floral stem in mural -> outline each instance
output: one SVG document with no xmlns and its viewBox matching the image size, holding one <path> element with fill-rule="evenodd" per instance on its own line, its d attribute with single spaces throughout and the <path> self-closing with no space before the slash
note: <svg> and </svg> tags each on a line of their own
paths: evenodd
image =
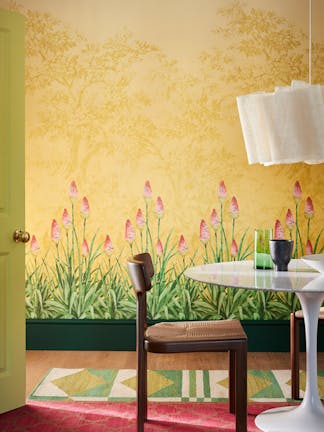
<svg viewBox="0 0 324 432">
<path fill-rule="evenodd" d="M 208 251 L 207 245 L 205 242 L 204 246 L 205 250 L 205 262 L 207 263 L 209 262 Z"/>
<path fill-rule="evenodd" d="M 224 261 L 224 256 L 228 261 L 229 257 L 229 253 L 228 246 L 227 242 L 226 235 L 223 223 L 223 205 L 221 205 L 221 250 L 220 254 L 221 258 L 221 261 Z M 225 245 L 226 253 L 226 257 L 225 254 L 224 247 Z"/>
<path fill-rule="evenodd" d="M 58 243 L 56 243 L 55 247 L 56 245 L 56 250 L 57 258 L 59 261 L 60 257 Z"/>
<path fill-rule="evenodd" d="M 307 221 L 307 242 L 310 242 L 310 222 L 314 215 L 314 208 L 313 204 L 312 199 L 308 196 L 305 203 L 304 215 Z"/>
<path fill-rule="evenodd" d="M 229 213 L 230 213 L 232 220 L 232 242 L 234 241 L 235 235 L 235 220 L 238 218 L 239 214 L 239 209 L 236 197 L 234 196 L 233 196 L 230 203 Z"/>
<path fill-rule="evenodd" d="M 289 231 L 289 236 L 291 241 L 293 238 L 292 233 L 293 229 L 295 226 L 295 221 L 290 208 L 287 210 L 286 217 L 286 225 Z"/>
<path fill-rule="evenodd" d="M 74 209 L 74 205 L 73 201 L 71 205 L 72 223 L 72 227 L 71 244 L 71 263 L 72 269 L 74 266 L 74 245 L 75 227 Z"/>
<path fill-rule="evenodd" d="M 298 254 L 299 252 L 298 243 L 300 243 L 301 249 L 303 248 L 300 232 L 299 228 L 298 211 L 299 204 L 301 200 L 302 196 L 302 190 L 299 181 L 296 181 L 294 185 L 293 192 L 293 196 L 295 203 L 295 221 L 296 225 L 295 234 L 295 250 L 294 257 L 298 259 Z M 302 249 L 302 254 L 303 254 L 303 250 Z"/>
<path fill-rule="evenodd" d="M 149 218 L 149 213 L 148 202 L 146 202 L 146 215 L 145 219 L 146 225 L 146 238 L 145 247 L 145 251 L 148 252 L 148 247 L 149 231 L 149 221 L 148 216 Z"/>
<path fill-rule="evenodd" d="M 228 261 L 229 259 L 229 253 L 227 241 L 225 232 L 224 227 L 223 206 L 227 196 L 227 192 L 225 184 L 223 180 L 222 180 L 219 185 L 218 190 L 218 196 L 220 203 L 220 218 L 221 236 L 220 243 L 221 241 L 220 248 L 220 260 L 224 262 L 224 244 L 226 247 L 226 257 Z"/>
<path fill-rule="evenodd" d="M 83 242 L 85 242 L 86 236 L 86 221 L 90 214 L 90 208 L 89 203 L 87 197 L 84 196 L 82 200 L 80 212 L 83 219 Z"/>
<path fill-rule="evenodd" d="M 164 207 L 163 202 L 160 196 L 158 196 L 156 202 L 155 207 L 155 211 L 158 221 L 157 234 L 157 238 L 160 239 L 160 224 L 161 220 L 164 215 Z"/>
<path fill-rule="evenodd" d="M 231 256 L 233 261 L 236 261 L 234 260 L 238 259 L 238 247 L 235 239 L 233 238 L 231 246 Z"/>
<path fill-rule="evenodd" d="M 184 269 L 186 268 L 185 261 L 185 256 L 188 250 L 188 247 L 184 237 L 182 233 L 179 239 L 178 246 L 178 250 L 182 257 L 182 268 Z"/>
<path fill-rule="evenodd" d="M 233 243 L 235 236 L 235 220 L 233 217 L 232 222 L 232 239 L 231 239 Z"/>
<path fill-rule="evenodd" d="M 60 259 L 58 246 L 60 241 L 61 235 L 60 229 L 56 219 L 54 219 L 52 220 L 51 231 L 51 239 L 54 243 L 56 248 L 56 259 L 58 260 Z"/>
<path fill-rule="evenodd" d="M 223 219 L 223 203 L 221 203 L 220 210 L 220 226 L 221 230 L 220 247 L 220 261 L 223 261 L 223 248 L 224 236 Z"/>
<path fill-rule="evenodd" d="M 133 243 L 135 239 L 135 231 L 131 222 L 128 218 L 125 225 L 125 240 L 129 242 L 132 256 L 133 254 Z"/>
<path fill-rule="evenodd" d="M 220 261 L 218 253 L 218 240 L 217 231 L 214 231 L 215 243 L 215 251 L 214 256 L 215 262 L 219 262 Z"/>
<path fill-rule="evenodd" d="M 220 261 L 220 257 L 218 251 L 218 237 L 217 232 L 218 226 L 220 223 L 216 209 L 214 208 L 212 211 L 210 218 L 210 220 L 213 230 L 214 230 L 215 244 L 214 258 L 215 262 L 219 262 Z"/>
<path fill-rule="evenodd" d="M 301 255 L 303 255 L 303 245 L 300 231 L 299 226 L 298 220 L 298 216 L 296 214 L 296 242 L 295 257 L 298 258 L 299 249 L 298 246 L 298 241 L 300 246 Z"/>
<path fill-rule="evenodd" d="M 143 195 L 144 197 L 146 208 L 146 233 L 146 244 L 145 251 L 148 252 L 148 245 L 150 233 L 149 232 L 149 202 L 151 201 L 152 197 L 152 189 L 149 181 L 148 180 L 145 182 Z"/>
<path fill-rule="evenodd" d="M 86 217 L 83 221 L 83 241 L 85 240 L 86 236 Z"/>
<path fill-rule="evenodd" d="M 145 220 L 141 209 L 140 208 L 137 210 L 136 219 L 136 223 L 138 228 L 140 232 L 140 238 L 141 250 L 139 251 L 143 252 L 144 251 L 143 238 L 143 229 L 145 224 Z"/>
<path fill-rule="evenodd" d="M 140 237 L 141 247 L 141 251 L 143 251 L 143 246 L 144 248 L 143 241 L 143 233 L 144 232 L 140 231 Z"/>
<path fill-rule="evenodd" d="M 161 222 L 160 218 L 158 218 L 157 231 L 157 238 L 160 239 L 160 226 Z"/>
<path fill-rule="evenodd" d="M 245 247 L 244 246 L 246 238 L 246 237 L 248 231 L 248 227 L 244 232 L 240 241 L 238 249 L 237 258 L 239 260 L 243 260 L 250 256 L 253 252 L 253 241 L 250 243 Z"/>
<path fill-rule="evenodd" d="M 205 259 L 204 257 L 205 262 L 208 262 L 208 252 L 207 245 L 210 239 L 210 234 L 209 229 L 204 219 L 202 219 L 200 223 L 200 233 L 199 237 L 200 241 L 204 244 L 205 254 Z"/>
<path fill-rule="evenodd" d="M 69 235 L 67 231 L 66 232 L 66 253 L 68 258 L 70 256 L 69 247 Z"/>
<path fill-rule="evenodd" d="M 319 251 L 317 250 L 319 241 L 322 233 L 324 230 L 324 228 L 322 228 L 316 238 L 314 245 L 314 253 L 323 253 L 324 249 L 324 246 L 321 247 Z"/>
<path fill-rule="evenodd" d="M 226 260 L 229 260 L 229 249 L 225 231 L 224 226 L 222 226 L 222 231 L 224 242 L 224 243 L 226 250 Z M 224 258 L 223 259 L 224 261 Z"/>
<path fill-rule="evenodd" d="M 175 297 L 176 288 L 178 281 L 177 277 L 174 280 L 173 268 L 170 264 L 171 260 L 175 253 L 174 250 L 174 246 L 169 247 L 170 237 L 169 233 L 163 247 L 161 239 L 158 240 L 156 245 L 155 252 L 152 249 L 152 259 L 155 264 L 155 271 L 152 283 L 152 289 L 149 294 L 148 299 L 148 307 L 149 317 L 152 319 L 158 319 L 162 317 L 169 318 L 170 314 L 175 317 L 179 315 L 178 311 L 177 300 Z"/>
<path fill-rule="evenodd" d="M 71 248 L 71 265 L 73 269 L 74 267 L 74 245 L 75 225 L 74 202 L 75 202 L 78 196 L 78 191 L 77 186 L 75 181 L 73 180 L 70 185 L 69 194 L 70 199 L 71 203 L 72 225 L 72 229 Z"/>
<path fill-rule="evenodd" d="M 299 236 L 298 219 L 298 204 L 296 201 L 295 208 L 295 219 L 296 223 L 295 238 L 295 250 L 294 255 L 296 259 L 298 256 L 298 246 Z"/>
</svg>

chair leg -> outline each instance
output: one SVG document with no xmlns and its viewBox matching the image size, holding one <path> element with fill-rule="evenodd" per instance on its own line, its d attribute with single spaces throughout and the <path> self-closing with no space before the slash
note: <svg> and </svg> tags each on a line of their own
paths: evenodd
<svg viewBox="0 0 324 432">
<path fill-rule="evenodd" d="M 137 353 L 137 432 L 144 432 L 144 423 L 147 419 L 147 353 L 144 349 L 140 349 Z"/>
<path fill-rule="evenodd" d="M 290 320 L 290 353 L 291 375 L 291 399 L 299 399 L 300 394 L 299 387 L 299 364 L 300 342 L 300 320 L 296 317 L 294 313 L 291 313 Z"/>
<path fill-rule="evenodd" d="M 236 394 L 235 403 L 236 425 L 236 432 L 247 432 L 247 341 L 242 341 L 241 347 L 236 351 L 235 356 L 235 396 Z"/>
<path fill-rule="evenodd" d="M 145 374 L 144 395 L 143 406 L 144 404 L 143 411 L 144 417 L 144 421 L 147 421 L 147 390 L 148 386 L 147 369 L 147 353 L 148 352 L 144 351 L 144 361 L 143 359 L 145 370 Z"/>
<path fill-rule="evenodd" d="M 235 413 L 235 401 L 236 399 L 235 394 L 236 396 L 235 387 L 236 382 L 235 375 L 236 371 L 235 370 L 236 359 L 236 355 L 234 350 L 230 350 L 229 353 L 229 409 L 230 413 Z"/>
</svg>

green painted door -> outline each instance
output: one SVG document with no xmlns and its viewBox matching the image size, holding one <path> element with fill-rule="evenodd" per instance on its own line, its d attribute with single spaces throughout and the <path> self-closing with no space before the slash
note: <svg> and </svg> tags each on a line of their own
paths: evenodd
<svg viewBox="0 0 324 432">
<path fill-rule="evenodd" d="M 24 258 L 25 252 L 24 243 L 20 241 L 15 242 L 13 238 L 14 230 L 24 230 L 24 175 L 24 28 L 24 19 L 21 15 L 0 10 L 0 390 L 0 414 L 25 404 L 25 312 L 24 289 Z"/>
</svg>

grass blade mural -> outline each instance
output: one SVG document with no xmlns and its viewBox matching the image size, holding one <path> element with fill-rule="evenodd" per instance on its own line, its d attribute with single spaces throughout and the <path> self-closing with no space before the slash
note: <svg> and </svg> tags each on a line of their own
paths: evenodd
<svg viewBox="0 0 324 432">
<path fill-rule="evenodd" d="M 200 263 L 250 259 L 253 252 L 250 229 L 245 227 L 240 236 L 238 231 L 239 207 L 237 196 L 232 196 L 228 203 L 225 181 L 221 181 L 217 190 L 219 209 L 213 208 L 208 223 L 207 218 L 201 219 L 199 230 L 200 247 L 191 251 L 183 234 L 176 240 L 171 231 L 163 230 L 162 221 L 166 208 L 160 195 L 154 200 L 151 184 L 147 179 L 144 186 L 143 196 L 145 209 L 137 208 L 134 225 L 129 217 L 125 223 L 125 249 L 115 252 L 112 240 L 108 234 L 101 241 L 96 233 L 90 233 L 87 224 L 91 211 L 89 200 L 84 196 L 80 201 L 76 183 L 72 180 L 69 191 L 70 209 L 64 208 L 60 224 L 56 218 L 52 220 L 50 232 L 51 247 L 43 253 L 35 233 L 27 250 L 26 283 L 26 309 L 28 318 L 131 319 L 135 317 L 136 305 L 125 264 L 127 256 L 143 251 L 151 252 L 155 270 L 153 287 L 148 296 L 149 319 L 221 319 L 237 317 L 241 319 L 288 319 L 291 311 L 299 307 L 297 298 L 291 293 L 261 292 L 206 285 L 189 280 L 182 275 L 186 268 Z M 287 234 L 296 241 L 295 258 L 302 253 L 322 253 L 324 248 L 321 238 L 322 230 L 311 239 L 311 221 L 315 214 L 313 202 L 309 196 L 305 199 L 304 215 L 305 227 L 301 226 L 299 214 L 302 197 L 301 185 L 297 180 L 294 186 L 292 195 L 295 205 L 295 216 L 288 207 L 285 221 Z M 285 238 L 285 229 L 280 220 L 276 218 L 274 226 L 275 238 Z"/>
</svg>

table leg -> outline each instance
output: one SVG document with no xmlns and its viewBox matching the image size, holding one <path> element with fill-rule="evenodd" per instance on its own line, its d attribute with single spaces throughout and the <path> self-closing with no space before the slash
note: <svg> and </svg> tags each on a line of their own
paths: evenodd
<svg viewBox="0 0 324 432">
<path fill-rule="evenodd" d="M 316 432 L 324 432 L 324 408 L 319 397 L 317 382 L 317 341 L 318 319 L 320 307 L 324 297 L 324 292 L 315 292 L 296 293 L 301 303 L 304 316 L 306 345 L 306 388 L 304 398 L 301 404 L 297 407 L 291 406 L 271 409 L 264 412 L 257 416 L 255 422 L 258 427 L 263 431 L 270 432 L 303 432 L 307 431 Z"/>
</svg>

